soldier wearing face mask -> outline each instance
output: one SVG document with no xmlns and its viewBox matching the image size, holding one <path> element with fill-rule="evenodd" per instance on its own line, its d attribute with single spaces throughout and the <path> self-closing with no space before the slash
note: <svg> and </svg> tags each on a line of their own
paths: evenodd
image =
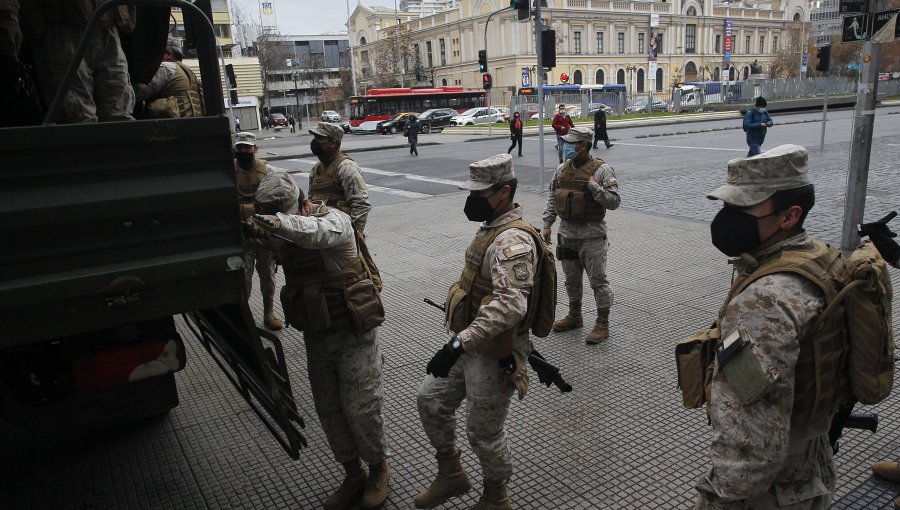
<svg viewBox="0 0 900 510">
<path fill-rule="evenodd" d="M 584 338 L 587 344 L 598 344 L 609 337 L 609 316 L 614 297 L 606 275 L 607 252 L 609 246 L 605 218 L 606 211 L 618 208 L 621 200 L 614 170 L 602 160 L 591 156 L 593 133 L 590 129 L 572 128 L 563 139 L 564 144 L 565 162 L 558 167 L 551 182 L 551 191 L 543 217 L 544 225 L 543 234 L 546 242 L 551 243 L 551 228 L 557 217 L 562 218 L 558 236 L 557 257 L 560 261 L 565 275 L 565 285 L 569 302 L 569 311 L 566 317 L 553 324 L 553 331 L 562 332 L 583 326 L 582 308 L 583 275 L 586 271 L 594 295 L 597 312 L 597 317 L 593 330 Z"/>
<path fill-rule="evenodd" d="M 316 128 L 308 131 L 314 138 L 310 145 L 311 152 L 320 160 L 310 171 L 310 200 L 323 202 L 328 206 L 337 208 L 350 216 L 355 230 L 363 234 L 371 207 L 365 182 L 358 164 L 348 156 L 340 151 L 341 142 L 344 134 L 342 127 L 332 123 L 320 122 Z"/>
<path fill-rule="evenodd" d="M 260 183 L 271 170 L 265 160 L 255 158 L 258 149 L 255 135 L 248 132 L 237 133 L 234 147 L 235 159 L 235 175 L 242 219 L 246 220 L 255 214 L 255 195 Z M 248 296 L 251 294 L 254 265 L 260 280 L 260 289 L 263 296 L 264 310 L 264 323 L 267 328 L 280 331 L 284 322 L 275 316 L 274 309 L 275 277 L 274 276 L 275 264 L 271 251 L 257 246 L 248 246 L 244 254 L 245 278 Z"/>
<path fill-rule="evenodd" d="M 827 301 L 819 279 L 839 260 L 840 254 L 820 241 L 811 239 L 802 225 L 816 198 L 807 173 L 807 150 L 797 145 L 783 145 L 754 157 L 729 161 L 726 184 L 711 192 L 707 198 L 722 200 L 724 205 L 711 224 L 712 244 L 731 259 L 734 269 L 730 290 L 711 334 L 722 347 L 715 356 L 707 410 L 713 430 L 709 470 L 697 483 L 696 509 L 779 508 L 829 509 L 837 476 L 828 434 L 834 412 L 844 400 L 840 388 L 847 381 L 840 361 L 848 354 L 840 335 L 844 321 L 841 313 L 819 322 Z"/>
</svg>

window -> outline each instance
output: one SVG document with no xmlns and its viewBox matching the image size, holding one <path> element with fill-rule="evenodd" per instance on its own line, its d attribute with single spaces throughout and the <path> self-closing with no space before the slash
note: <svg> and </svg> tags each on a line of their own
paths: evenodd
<svg viewBox="0 0 900 510">
<path fill-rule="evenodd" d="M 685 28 L 685 53 L 696 53 L 696 24 L 687 24 Z"/>
<path fill-rule="evenodd" d="M 761 54 L 765 52 L 765 36 L 760 36 L 759 41 L 759 53 Z"/>
<path fill-rule="evenodd" d="M 618 43 L 618 53 L 623 54 L 621 53 L 625 53 L 625 33 L 620 31 L 617 35 Z"/>
<path fill-rule="evenodd" d="M 645 92 L 645 75 L 643 69 L 638 69 L 637 74 L 637 92 Z"/>
<path fill-rule="evenodd" d="M 604 84 L 605 82 L 605 74 L 603 70 L 599 68 L 596 72 L 595 79 L 595 84 Z"/>
<path fill-rule="evenodd" d="M 657 55 L 660 55 L 664 53 L 663 47 L 664 35 L 662 32 L 658 32 L 657 35 Z"/>
<path fill-rule="evenodd" d="M 773 52 L 777 52 L 779 50 L 778 43 L 778 36 L 773 36 Z"/>
<path fill-rule="evenodd" d="M 573 84 L 581 85 L 583 82 L 583 75 L 581 71 L 580 70 L 576 70 L 573 74 Z"/>
<path fill-rule="evenodd" d="M 441 65 L 444 66 L 446 65 L 446 49 L 445 38 L 444 40 L 443 38 L 439 40 L 439 44 L 440 56 Z"/>
<path fill-rule="evenodd" d="M 441 80 L 442 86 L 447 86 L 448 84 L 447 79 L 443 79 Z"/>
<path fill-rule="evenodd" d="M 596 32 L 596 48 L 597 48 L 596 52 L 599 54 L 603 54 L 604 52 L 604 32 Z"/>
<path fill-rule="evenodd" d="M 722 36 L 720 35 L 715 35 L 715 40 L 714 53 L 718 54 L 721 53 L 721 48 Z"/>
<path fill-rule="evenodd" d="M 617 84 L 625 84 L 625 73 L 624 69 L 619 69 L 617 72 Z"/>
<path fill-rule="evenodd" d="M 367 41 L 365 37 L 361 37 L 360 40 L 360 45 L 366 45 L 367 43 Z"/>
<path fill-rule="evenodd" d="M 690 7 L 689 7 L 686 14 L 689 16 L 695 17 L 697 16 L 697 12 L 695 8 L 692 6 Z"/>
<path fill-rule="evenodd" d="M 573 54 L 581 54 L 581 32 L 576 30 L 573 34 Z"/>
<path fill-rule="evenodd" d="M 751 53 L 751 36 L 747 35 L 745 39 L 745 53 Z"/>
<path fill-rule="evenodd" d="M 230 37 L 230 25 L 224 24 L 214 24 L 214 30 L 217 37 L 226 38 Z"/>
<path fill-rule="evenodd" d="M 638 54 L 641 54 L 645 53 L 645 33 L 638 33 Z"/>
<path fill-rule="evenodd" d="M 663 71 L 661 67 L 658 67 L 656 71 L 656 79 L 655 81 L 656 91 L 660 92 L 663 91 Z"/>
<path fill-rule="evenodd" d="M 720 81 L 720 69 L 717 67 L 715 67 L 713 73 L 713 81 Z"/>
<path fill-rule="evenodd" d="M 414 44 L 414 51 L 415 65 L 417 66 L 421 66 L 421 57 L 420 48 L 419 44 Z"/>
<path fill-rule="evenodd" d="M 433 62 L 432 45 L 431 41 L 427 41 L 426 43 L 426 47 L 427 63 L 429 68 L 433 67 Z"/>
</svg>

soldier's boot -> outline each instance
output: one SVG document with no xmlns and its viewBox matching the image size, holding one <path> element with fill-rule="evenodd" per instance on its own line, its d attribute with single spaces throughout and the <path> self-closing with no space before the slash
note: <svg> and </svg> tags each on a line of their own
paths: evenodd
<svg viewBox="0 0 900 510">
<path fill-rule="evenodd" d="M 557 321 L 552 325 L 552 330 L 558 332 L 562 332 L 581 327 L 583 326 L 582 308 L 580 303 L 570 303 L 568 314 L 564 318 Z"/>
<path fill-rule="evenodd" d="M 434 481 L 425 489 L 415 496 L 414 503 L 416 508 L 433 508 L 454 497 L 467 493 L 472 487 L 467 474 L 460 463 L 460 451 L 456 448 L 444 451 L 439 451 L 436 456 L 438 461 L 438 473 Z"/>
<path fill-rule="evenodd" d="M 367 476 L 358 459 L 343 464 L 346 473 L 345 478 L 337 491 L 326 498 L 324 502 L 324 508 L 327 510 L 345 510 L 361 498 L 366 488 L 367 480 Z"/>
<path fill-rule="evenodd" d="M 887 480 L 894 483 L 900 483 L 900 462 L 880 461 L 872 465 L 873 473 L 880 478 Z"/>
<path fill-rule="evenodd" d="M 605 310 L 598 310 L 598 316 L 594 328 L 587 336 L 585 340 L 586 343 L 591 345 L 600 343 L 608 339 L 609 331 L 609 309 Z"/>
<path fill-rule="evenodd" d="M 470 510 L 511 510 L 510 499 L 506 491 L 507 480 L 495 480 L 485 479 L 483 493 L 477 504 Z"/>
<path fill-rule="evenodd" d="M 271 330 L 281 330 L 284 326 L 284 322 L 276 317 L 274 313 L 274 306 L 273 302 L 268 302 L 264 302 L 264 323 L 265 327 Z"/>
<path fill-rule="evenodd" d="M 363 495 L 361 503 L 363 508 L 367 510 L 380 508 L 386 499 L 389 476 L 389 466 L 386 458 L 381 463 L 369 466 L 368 480 Z"/>
</svg>

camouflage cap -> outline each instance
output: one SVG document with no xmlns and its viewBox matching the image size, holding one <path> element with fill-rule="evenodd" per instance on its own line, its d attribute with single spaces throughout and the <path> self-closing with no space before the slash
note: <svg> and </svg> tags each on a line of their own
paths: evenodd
<svg viewBox="0 0 900 510">
<path fill-rule="evenodd" d="M 337 142 L 342 140 L 344 133 L 343 128 L 333 123 L 319 122 L 316 128 L 308 130 L 310 134 L 325 137 Z"/>
<path fill-rule="evenodd" d="M 472 163 L 469 168 L 469 180 L 459 185 L 459 189 L 475 190 L 475 191 L 489 188 L 493 185 L 511 180 L 515 177 L 512 164 L 512 157 L 508 154 L 499 154 L 490 158 Z"/>
<path fill-rule="evenodd" d="M 572 127 L 566 135 L 562 137 L 563 140 L 570 143 L 592 143 L 594 134 L 593 129 L 585 128 Z"/>
<path fill-rule="evenodd" d="M 272 170 L 263 178 L 258 187 L 255 196 L 255 201 L 260 204 L 271 204 L 277 206 L 278 210 L 285 213 L 290 214 L 296 213 L 299 201 L 304 198 L 301 191 L 292 177 L 288 172 L 281 170 Z"/>
<path fill-rule="evenodd" d="M 714 200 L 718 199 L 735 206 L 746 207 L 758 204 L 768 199 L 777 191 L 799 188 L 810 184 L 807 171 L 808 152 L 805 148 L 797 145 L 785 144 L 752 157 L 733 159 L 728 164 L 726 184 L 709 193 L 707 197 Z"/>
<path fill-rule="evenodd" d="M 253 133 L 247 132 L 238 132 L 235 136 L 235 140 L 234 145 L 247 145 L 256 146 L 256 137 Z"/>
</svg>

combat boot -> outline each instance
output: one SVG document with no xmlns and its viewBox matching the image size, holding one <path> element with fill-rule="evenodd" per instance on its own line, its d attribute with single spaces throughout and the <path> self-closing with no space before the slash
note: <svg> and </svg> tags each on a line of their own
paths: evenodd
<svg viewBox="0 0 900 510">
<path fill-rule="evenodd" d="M 436 456 L 438 461 L 438 473 L 435 479 L 428 487 L 414 497 L 415 508 L 433 508 L 454 497 L 467 493 L 472 487 L 467 474 L 460 463 L 460 452 L 456 447 L 451 450 L 439 451 Z"/>
<path fill-rule="evenodd" d="M 873 464 L 872 469 L 874 474 L 880 478 L 887 480 L 894 483 L 900 483 L 900 462 L 880 461 Z"/>
<path fill-rule="evenodd" d="M 578 303 L 570 303 L 568 314 L 564 318 L 557 321 L 552 325 L 552 330 L 558 332 L 562 332 L 581 327 L 583 326 L 582 308 L 580 302 Z"/>
<path fill-rule="evenodd" d="M 366 488 L 367 478 L 366 472 L 361 466 L 359 460 L 357 459 L 343 464 L 346 473 L 345 478 L 338 490 L 323 501 L 325 510 L 342 510 L 346 509 L 359 500 Z"/>
<path fill-rule="evenodd" d="M 264 323 L 265 327 L 271 330 L 279 330 L 283 328 L 284 324 L 282 320 L 277 318 L 274 313 L 274 306 L 272 302 L 264 302 Z"/>
<path fill-rule="evenodd" d="M 389 468 L 387 459 L 384 459 L 381 463 L 369 466 L 368 480 L 363 495 L 361 503 L 362 507 L 367 510 L 380 508 L 386 499 L 389 476 Z"/>
<path fill-rule="evenodd" d="M 587 344 L 591 344 L 591 345 L 600 343 L 608 339 L 609 331 L 609 310 L 598 310 L 598 316 L 594 328 L 587 336 L 585 340 Z"/>
<path fill-rule="evenodd" d="M 510 501 L 506 488 L 507 484 L 507 480 L 493 480 L 485 479 L 483 494 L 477 504 L 470 510 L 511 510 Z"/>
</svg>

